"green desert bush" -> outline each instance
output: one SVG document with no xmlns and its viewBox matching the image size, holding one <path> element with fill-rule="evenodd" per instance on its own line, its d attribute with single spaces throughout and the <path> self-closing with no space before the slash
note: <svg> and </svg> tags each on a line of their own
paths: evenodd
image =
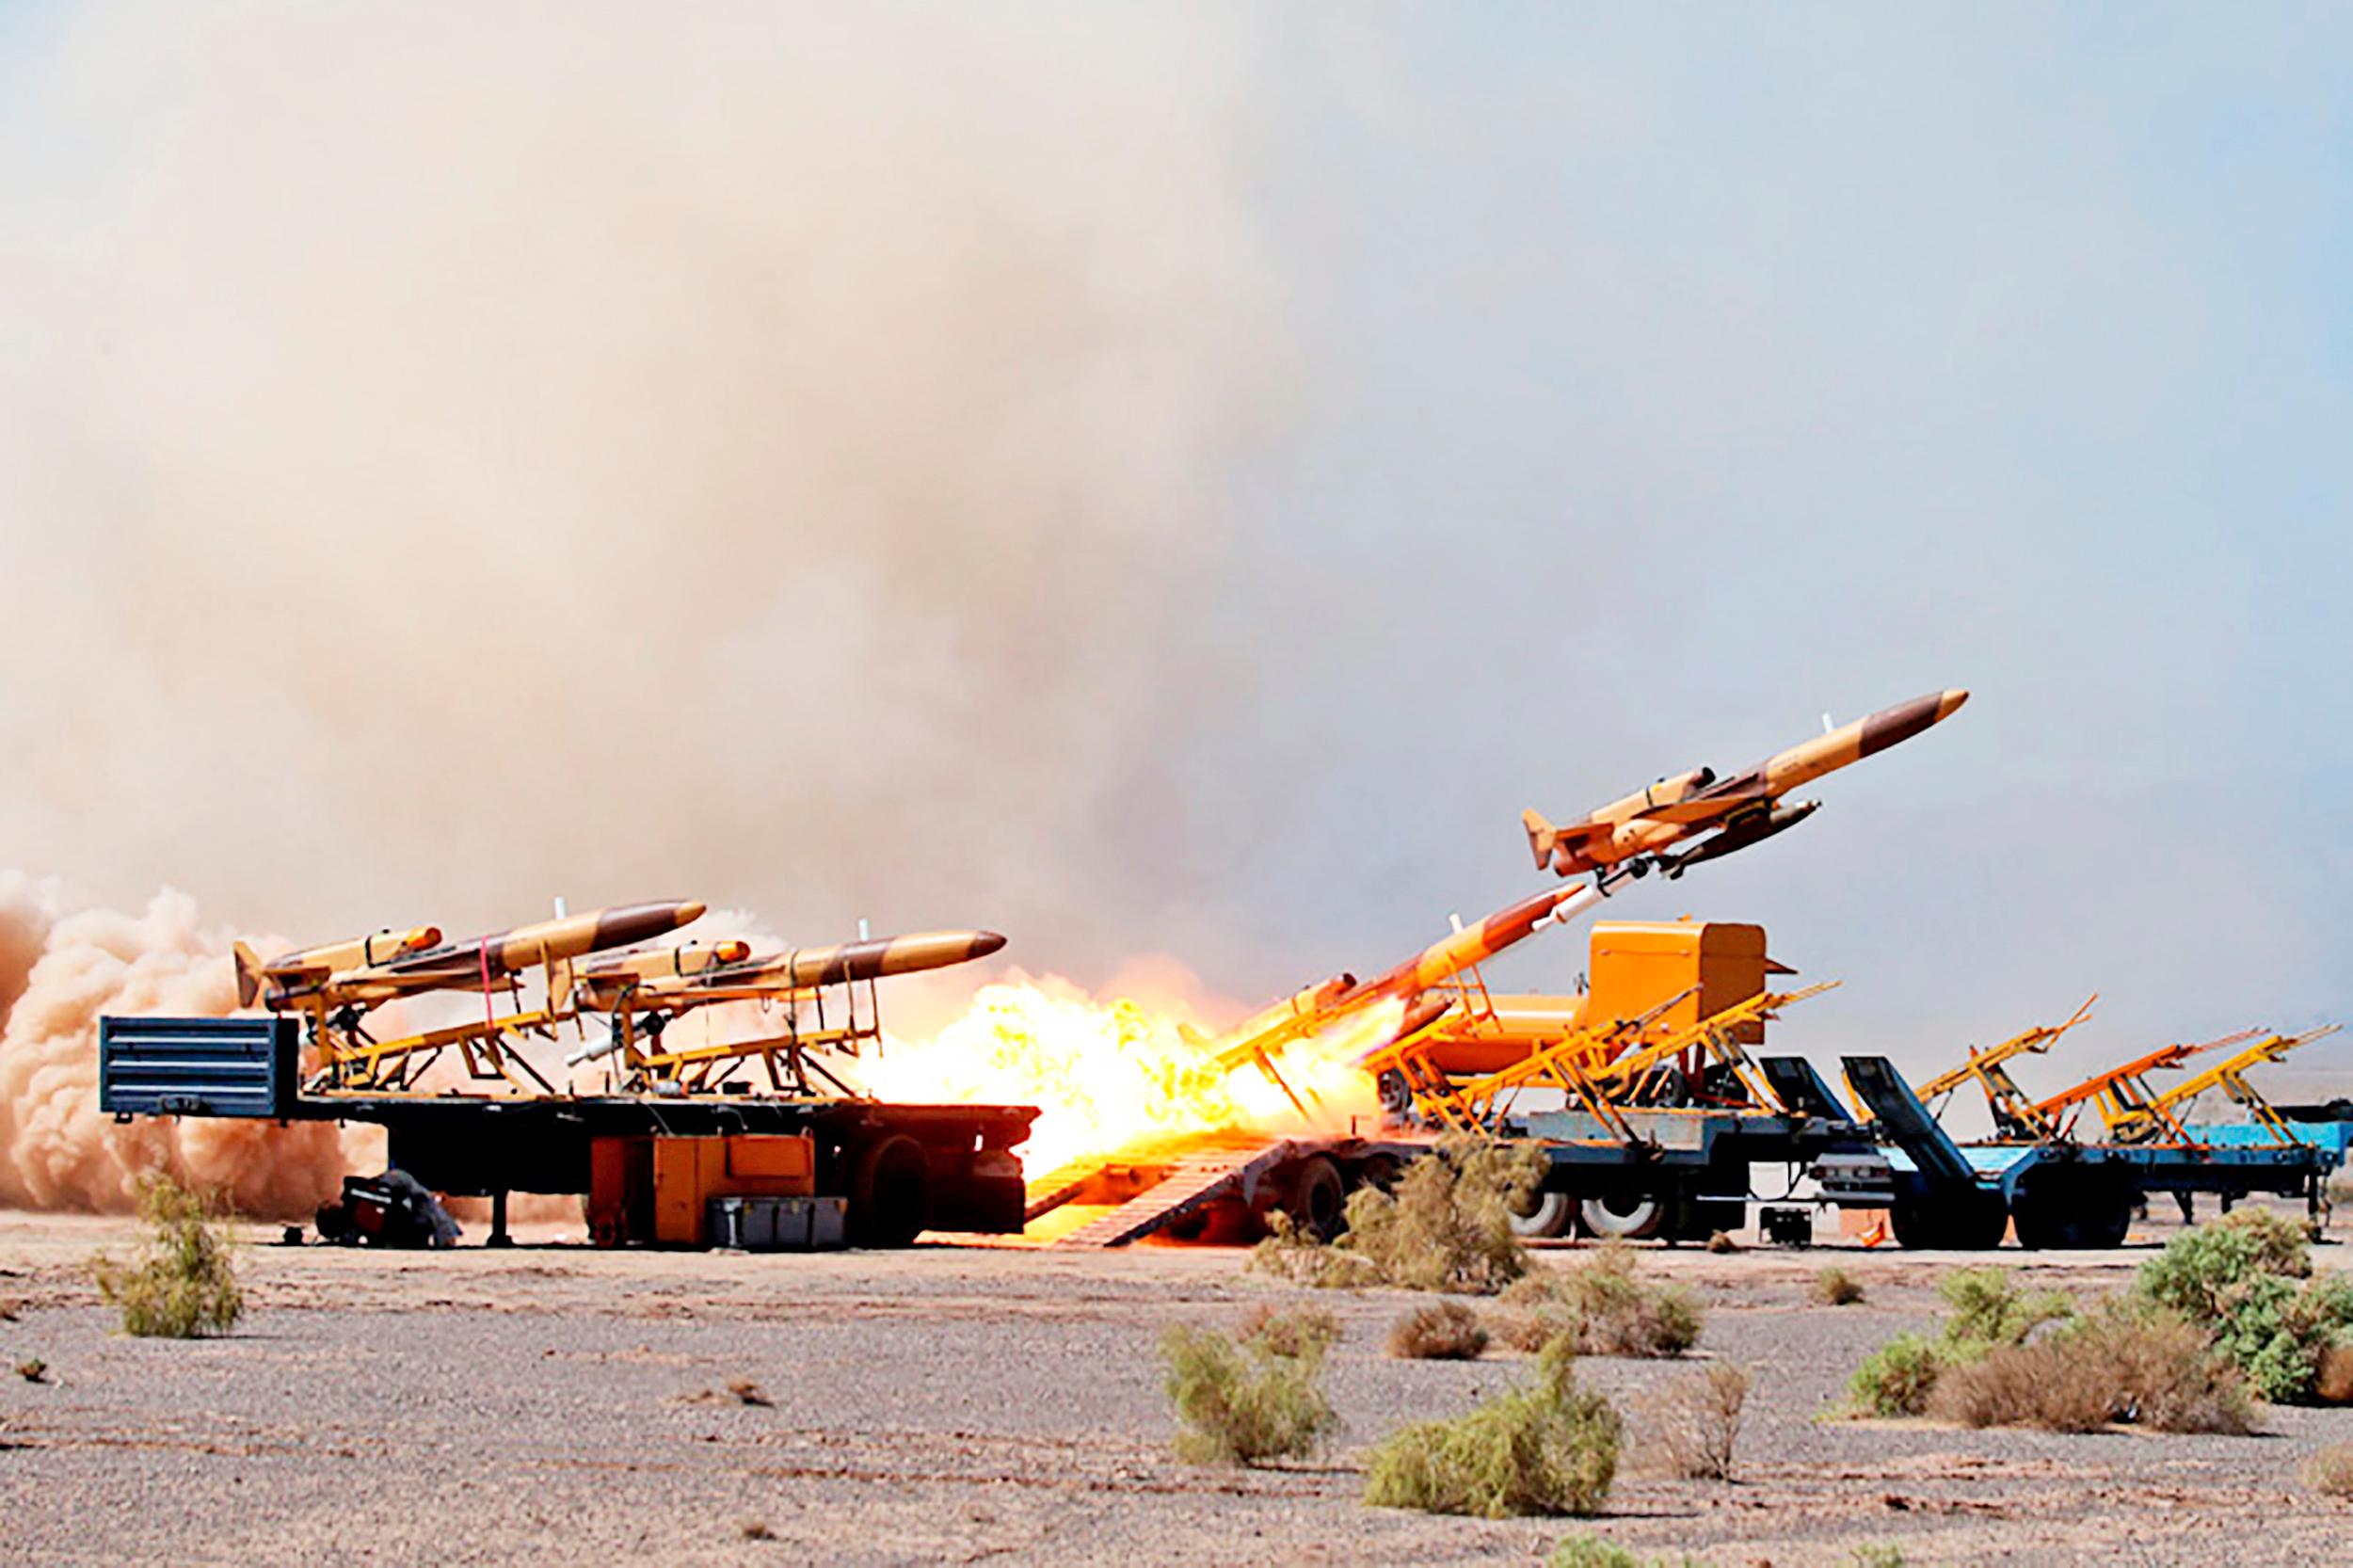
<svg viewBox="0 0 2353 1568">
<path fill-rule="evenodd" d="M 2337 1277 L 2312 1278 L 2307 1236 L 2297 1223 L 2267 1211 L 2243 1209 L 2180 1235 L 2141 1267 L 2135 1292 L 2145 1301 L 2174 1311 L 2204 1331 L 2265 1400 L 2285 1403 L 2311 1401 L 2353 1384 L 2339 1355 L 2353 1336 L 2353 1286 Z M 2322 1388 L 2324 1366 L 2329 1367 L 2329 1388 Z"/>
<path fill-rule="evenodd" d="M 1389 1355 L 1404 1359 L 1475 1359 L 1483 1354 L 1491 1339 L 1476 1314 L 1457 1302 L 1445 1302 L 1415 1309 L 1395 1321 L 1386 1338 Z"/>
<path fill-rule="evenodd" d="M 1375 1449 L 1369 1464 L 1365 1498 L 1367 1504 L 1477 1516 L 1593 1514 L 1604 1505 L 1617 1471 L 1622 1423 L 1617 1413 L 1601 1395 L 1576 1387 L 1573 1354 L 1565 1341 L 1547 1347 L 1539 1359 L 1534 1383 L 1503 1394 L 1455 1419 L 1417 1423 L 1396 1432 Z"/>
<path fill-rule="evenodd" d="M 1852 1547 L 1848 1560 L 1852 1568 L 1906 1568 L 1908 1559 L 1900 1546 L 1893 1544 L 1867 1544 Z"/>
<path fill-rule="evenodd" d="M 35 1384 L 47 1383 L 48 1364 L 39 1357 L 29 1357 L 19 1362 L 15 1368 L 17 1375 L 25 1382 Z"/>
<path fill-rule="evenodd" d="M 1556 1338 L 1566 1337 L 1578 1354 L 1640 1357 L 1680 1356 L 1697 1342 L 1704 1325 L 1704 1312 L 1690 1289 L 1677 1285 L 1657 1286 L 1638 1276 L 1638 1254 L 1620 1242 L 1599 1248 L 1587 1261 L 1569 1268 L 1530 1272 L 1502 1293 L 1504 1305 L 1524 1310 L 1524 1316 L 1498 1319 L 1504 1337 L 1518 1348 L 1534 1351 Z"/>
<path fill-rule="evenodd" d="M 1651 1397 L 1640 1412 L 1648 1455 L 1664 1473 L 1682 1479 L 1715 1480 L 1732 1480 L 1735 1450 L 1753 1375 L 1745 1367 L 1720 1361 L 1669 1384 Z"/>
<path fill-rule="evenodd" d="M 1337 1417 L 1321 1388 L 1322 1361 L 1330 1340 L 1305 1328 L 1262 1331 L 1245 1345 L 1213 1330 L 1176 1326 L 1165 1331 L 1160 1343 L 1165 1388 L 1180 1421 L 1176 1451 L 1185 1463 L 1257 1464 L 1273 1459 L 1313 1455 L 1337 1427 Z M 1293 1354 L 1271 1348 L 1279 1342 Z"/>
<path fill-rule="evenodd" d="M 152 1230 L 136 1261 L 120 1265 L 103 1252 L 91 1258 L 90 1269 L 103 1300 L 120 1308 L 124 1332 L 138 1336 L 188 1337 L 227 1331 L 242 1313 L 242 1298 L 235 1277 L 228 1229 L 216 1200 L 209 1193 L 179 1186 L 167 1176 L 154 1175 L 142 1183 L 139 1211 Z"/>
<path fill-rule="evenodd" d="M 1929 1399 L 1945 1366 L 1938 1343 L 1920 1334 L 1901 1333 L 1868 1354 L 1849 1380 L 1849 1408 L 1857 1414 L 1885 1417 L 1915 1416 L 1926 1413 Z"/>
<path fill-rule="evenodd" d="M 2039 1326 L 2073 1318 L 2075 1309 L 2065 1293 L 2055 1290 L 2026 1292 L 2017 1288 L 2010 1270 L 1996 1265 L 1954 1270 L 1939 1283 L 1939 1293 L 1952 1312 L 1944 1326 L 1944 1338 L 1950 1347 L 1982 1346 L 1987 1348 L 2023 1344 Z"/>
<path fill-rule="evenodd" d="M 1810 1289 L 1811 1300 L 1817 1304 L 1833 1306 L 1860 1304 L 1865 1300 L 1865 1288 L 1846 1270 L 1834 1264 L 1823 1268 L 1817 1274 Z"/>
<path fill-rule="evenodd" d="M 1954 1368 L 1978 1361 L 1994 1350 L 2024 1344 L 2038 1327 L 2073 1319 L 2074 1306 L 2061 1291 L 2021 1292 L 2008 1269 L 1987 1266 L 1954 1271 L 1939 1283 L 1939 1292 L 1951 1311 L 1933 1338 L 1912 1333 L 1900 1334 L 1866 1357 L 1849 1380 L 1849 1414 L 1890 1417 L 1926 1415 L 1938 1382 Z"/>
</svg>

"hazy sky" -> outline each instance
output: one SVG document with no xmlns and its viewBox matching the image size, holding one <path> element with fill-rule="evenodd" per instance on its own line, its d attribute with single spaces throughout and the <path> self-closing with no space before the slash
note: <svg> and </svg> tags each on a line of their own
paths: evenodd
<svg viewBox="0 0 2353 1568">
<path fill-rule="evenodd" d="M 2353 21 L 2323 8 L 1369 7 L 880 12 L 439 8 L 370 14 L 264 4 L 200 12 L 0 6 L 0 860 L 120 903 L 169 880 L 238 926 L 322 938 L 382 920 L 503 923 L 545 903 L 697 894 L 823 940 L 849 922 L 999 925 L 1023 965 L 1097 980 L 1129 953 L 1168 952 L 1242 1000 L 1395 957 L 1536 884 L 1514 819 L 1529 804 L 1561 817 L 1700 762 L 1734 768 L 1838 720 L 1947 684 L 1976 693 L 1953 723 L 1819 787 L 1826 809 L 1789 838 L 1624 901 L 1625 914 L 1761 920 L 1785 961 L 1847 985 L 1786 1025 L 1785 1044 L 1935 1060 L 2105 995 L 2084 1058 L 2246 1024 L 2352 1016 L 2347 660 Z M 1497 980 L 1565 984 L 1582 938 L 1554 935 Z"/>
</svg>

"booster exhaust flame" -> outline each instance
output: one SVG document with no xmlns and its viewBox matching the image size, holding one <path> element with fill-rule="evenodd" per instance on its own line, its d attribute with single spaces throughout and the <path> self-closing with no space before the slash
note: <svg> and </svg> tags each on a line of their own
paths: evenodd
<svg viewBox="0 0 2353 1568">
<path fill-rule="evenodd" d="M 1308 1112 L 1305 1117 L 1256 1065 L 1221 1066 L 1196 1019 L 1180 1007 L 1157 1007 L 1129 998 L 1100 999 L 1057 977 L 1036 980 L 1017 973 L 981 989 L 965 1012 L 923 1040 L 888 1036 L 882 1058 L 859 1064 L 859 1076 L 868 1090 L 891 1101 L 1032 1103 L 1043 1111 L 1020 1152 L 1032 1178 L 1066 1164 L 1174 1139 L 1222 1133 L 1344 1132 L 1353 1118 L 1379 1114 L 1371 1080 L 1351 1064 L 1356 1056 L 1396 1032 L 1402 1004 L 1388 1000 L 1349 1015 L 1322 1032 L 1289 1046 L 1277 1065 Z"/>
</svg>

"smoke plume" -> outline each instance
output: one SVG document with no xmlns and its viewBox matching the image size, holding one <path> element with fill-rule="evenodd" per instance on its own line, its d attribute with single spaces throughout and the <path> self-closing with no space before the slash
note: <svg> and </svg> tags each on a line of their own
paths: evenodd
<svg viewBox="0 0 2353 1568">
<path fill-rule="evenodd" d="M 122 1211 L 134 1207 L 139 1179 L 152 1171 L 224 1193 L 240 1212 L 268 1218 L 301 1218 L 336 1191 L 345 1168 L 381 1162 L 379 1137 L 317 1123 L 282 1128 L 264 1122 L 202 1118 L 115 1125 L 98 1111 L 96 1021 L 103 1013 L 222 1016 L 235 1004 L 226 932 L 200 925 L 192 899 L 167 888 L 136 916 L 101 908 L 60 913 L 56 887 L 0 871 L 0 1206 Z"/>
<path fill-rule="evenodd" d="M 170 878 L 233 922 L 326 937 L 391 921 L 479 930 L 595 903 L 680 895 L 756 907 L 800 941 L 834 940 L 860 915 L 881 928 L 989 924 L 1069 964 L 1111 960 L 1167 895 L 1185 835 L 1145 760 L 1179 739 L 1222 671 L 1184 629 L 1227 536 L 1232 470 L 1279 411 L 1285 358 L 1242 191 L 1243 51 L 1209 19 L 1048 10 L 1010 27 L 935 9 L 720 5 L 676 13 L 616 6 L 69 9 L 0 68 L 0 659 L 51 676 L 0 692 L 0 862 L 55 867 L 118 903 Z"/>
</svg>

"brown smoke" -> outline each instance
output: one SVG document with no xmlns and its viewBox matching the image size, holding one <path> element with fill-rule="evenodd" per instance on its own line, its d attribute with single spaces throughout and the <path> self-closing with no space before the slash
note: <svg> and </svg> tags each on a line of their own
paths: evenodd
<svg viewBox="0 0 2353 1568">
<path fill-rule="evenodd" d="M 53 865 L 116 901 L 171 878 L 231 920 L 323 938 L 390 921 L 488 929 L 571 904 L 686 894 L 757 907 L 801 941 L 834 939 L 860 914 L 882 929 L 992 924 L 1055 964 L 1101 962 L 1136 942 L 1183 862 L 1183 822 L 1145 790 L 1211 690 L 1217 654 L 1193 622 L 1227 536 L 1233 468 L 1273 423 L 1289 360 L 1247 200 L 1251 51 L 1210 14 L 708 5 L 328 8 L 266 3 L 234 8 L 89 7 L 26 31 L 0 74 L 0 863 Z"/>
<path fill-rule="evenodd" d="M 335 1191 L 345 1169 L 381 1166 L 380 1138 L 319 1123 L 281 1128 L 265 1122 L 216 1119 L 114 1124 L 98 1111 L 96 1023 L 102 1013 L 223 1016 L 235 1004 L 226 933 L 200 926 L 192 899 L 167 888 L 136 916 L 101 908 L 60 914 L 55 888 L 0 871 L 0 1206 L 121 1211 L 134 1208 L 138 1179 L 152 1171 L 225 1192 L 240 1212 L 266 1218 L 302 1218 Z"/>
</svg>

